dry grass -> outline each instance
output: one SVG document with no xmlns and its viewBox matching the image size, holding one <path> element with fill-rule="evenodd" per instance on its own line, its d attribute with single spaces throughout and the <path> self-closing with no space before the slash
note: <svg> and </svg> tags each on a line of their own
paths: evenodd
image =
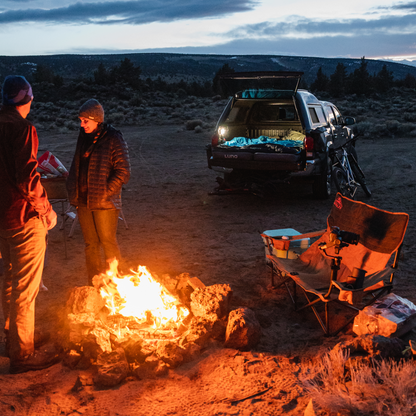
<svg viewBox="0 0 416 416">
<path fill-rule="evenodd" d="M 322 411 L 342 415 L 375 415 L 380 416 L 389 415 L 412 416 L 416 414 L 416 366 L 414 361 L 373 361 L 371 365 L 362 363 L 348 361 L 349 357 L 342 351 L 328 353 L 315 362 L 301 377 L 303 386 L 314 402 Z"/>
</svg>

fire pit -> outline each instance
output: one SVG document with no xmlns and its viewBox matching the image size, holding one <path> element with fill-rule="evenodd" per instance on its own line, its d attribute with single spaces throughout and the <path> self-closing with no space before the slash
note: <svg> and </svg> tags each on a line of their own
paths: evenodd
<svg viewBox="0 0 416 416">
<path fill-rule="evenodd" d="M 131 372 L 139 378 L 155 377 L 166 373 L 169 368 L 174 368 L 186 361 L 194 359 L 211 339 L 224 341 L 232 291 L 228 284 L 216 285 L 206 287 L 200 280 L 185 273 L 173 278 L 168 276 L 161 279 L 153 275 L 143 266 L 139 266 L 137 271 L 121 277 L 117 271 L 117 263 L 113 263 L 108 273 L 94 277 L 93 286 L 73 288 L 67 303 L 67 329 L 64 348 L 66 352 L 64 363 L 72 368 L 88 368 L 92 365 L 97 365 L 98 370 L 95 383 L 107 386 L 116 384 Z"/>
</svg>

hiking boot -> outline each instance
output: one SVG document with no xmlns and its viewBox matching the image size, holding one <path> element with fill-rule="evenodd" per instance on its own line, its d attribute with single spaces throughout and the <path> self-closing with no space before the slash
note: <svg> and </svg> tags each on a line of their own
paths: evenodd
<svg viewBox="0 0 416 416">
<path fill-rule="evenodd" d="M 54 348 L 49 351 L 45 349 L 46 350 L 38 350 L 31 354 L 25 357 L 24 359 L 11 361 L 10 365 L 9 374 L 15 374 L 24 373 L 24 372 L 41 370 L 49 367 L 59 362 L 61 358 Z"/>
<path fill-rule="evenodd" d="M 34 348 L 38 348 L 42 346 L 48 342 L 50 338 L 50 333 L 45 331 L 46 332 L 41 332 L 37 330 L 35 330 L 34 335 Z M 6 357 L 10 357 L 10 339 L 8 335 L 8 330 L 7 332 L 5 331 L 6 335 L 5 340 L 5 351 Z"/>
<path fill-rule="evenodd" d="M 50 333 L 46 331 L 42 331 L 35 330 L 34 335 L 34 347 L 37 348 L 38 348 L 45 344 L 49 341 L 50 337 Z"/>
</svg>

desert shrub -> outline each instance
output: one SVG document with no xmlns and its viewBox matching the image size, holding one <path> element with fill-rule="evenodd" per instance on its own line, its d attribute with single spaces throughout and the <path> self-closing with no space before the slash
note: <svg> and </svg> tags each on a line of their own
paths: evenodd
<svg viewBox="0 0 416 416">
<path fill-rule="evenodd" d="M 59 108 L 52 102 L 45 102 L 47 103 L 43 103 L 42 107 L 44 111 L 48 111 L 55 112 L 59 111 Z"/>
<path fill-rule="evenodd" d="M 55 124 L 59 127 L 60 127 L 64 126 L 65 122 L 65 119 L 61 118 L 56 118 L 55 120 Z"/>
<path fill-rule="evenodd" d="M 72 133 L 71 129 L 67 128 L 69 127 L 64 126 L 59 128 L 59 133 L 66 134 Z"/>
<path fill-rule="evenodd" d="M 366 136 L 370 134 L 370 131 L 372 127 L 372 123 L 368 121 L 365 121 L 357 123 L 357 130 L 360 135 Z"/>
<path fill-rule="evenodd" d="M 113 112 L 109 114 L 107 118 L 108 122 L 111 123 L 120 124 L 124 122 L 125 118 L 124 113 L 120 112 Z"/>
<path fill-rule="evenodd" d="M 116 107 L 112 109 L 112 112 L 117 113 L 121 113 L 125 114 L 128 110 L 123 105 L 123 103 L 118 103 L 120 104 L 116 106 Z"/>
<path fill-rule="evenodd" d="M 77 110 L 79 109 L 77 103 L 72 101 L 67 101 L 69 102 L 64 102 L 62 105 L 63 108 L 66 108 L 70 110 Z"/>
<path fill-rule="evenodd" d="M 49 114 L 45 113 L 41 113 L 37 115 L 36 116 L 36 120 L 43 122 L 51 121 L 52 117 Z"/>
<path fill-rule="evenodd" d="M 301 381 L 306 391 L 319 408 L 331 414 L 370 415 L 386 416 L 393 415 L 409 416 L 415 414 L 416 406 L 416 396 L 414 386 L 416 382 L 416 367 L 413 361 L 402 361 L 398 363 L 393 361 L 381 361 L 368 364 L 353 362 L 346 366 L 348 357 L 345 353 L 332 351 L 311 365 L 301 376 Z"/>
<path fill-rule="evenodd" d="M 388 120 L 386 123 L 387 130 L 392 134 L 396 134 L 399 130 L 401 126 L 400 122 L 397 120 Z"/>
<path fill-rule="evenodd" d="M 138 107 L 142 105 L 143 103 L 143 101 L 142 97 L 136 94 L 128 101 L 128 104 L 131 106 Z"/>
<path fill-rule="evenodd" d="M 79 127 L 79 123 L 76 122 L 71 120 L 66 120 L 64 126 L 68 129 L 72 131 L 77 130 L 78 130 L 80 126 Z"/>
<path fill-rule="evenodd" d="M 176 91 L 176 94 L 179 99 L 183 99 L 187 97 L 188 95 L 186 91 L 184 89 L 180 88 Z"/>
<path fill-rule="evenodd" d="M 403 119 L 406 121 L 411 122 L 416 122 L 416 112 L 411 113 L 409 112 L 405 112 L 403 115 Z"/>
<path fill-rule="evenodd" d="M 57 129 L 57 127 L 55 123 L 51 123 L 47 124 L 45 122 L 45 130 L 52 131 Z"/>
<path fill-rule="evenodd" d="M 74 85 L 74 89 L 77 91 L 85 92 L 89 92 L 90 90 L 90 86 L 86 84 L 87 83 L 81 81 L 81 82 L 78 83 Z M 85 99 L 84 101 L 86 101 Z"/>
<path fill-rule="evenodd" d="M 149 108 L 145 107 L 139 107 L 137 110 L 138 114 L 143 115 L 149 112 Z"/>
<path fill-rule="evenodd" d="M 411 131 L 415 130 L 416 126 L 416 124 L 414 123 L 401 123 L 398 129 L 398 134 L 403 134 L 401 135 L 407 136 L 409 135 Z"/>
<path fill-rule="evenodd" d="M 194 120 L 190 120 L 186 121 L 185 126 L 187 130 L 194 130 L 197 126 L 201 126 L 202 124 L 202 120 L 196 119 Z"/>
</svg>

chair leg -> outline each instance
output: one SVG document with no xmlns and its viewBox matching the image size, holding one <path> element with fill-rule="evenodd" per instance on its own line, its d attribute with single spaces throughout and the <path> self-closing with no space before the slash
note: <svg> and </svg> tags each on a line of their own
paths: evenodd
<svg viewBox="0 0 416 416">
<path fill-rule="evenodd" d="M 120 218 L 124 221 L 125 229 L 129 229 L 127 222 L 126 222 L 124 214 L 122 209 L 120 209 Z"/>
<path fill-rule="evenodd" d="M 74 219 L 73 220 L 70 231 L 68 235 L 68 237 L 72 237 L 75 229 L 75 226 L 78 221 L 78 214 L 76 213 L 68 213 L 67 215 Z M 72 214 L 75 216 L 70 215 L 68 214 Z"/>
</svg>

